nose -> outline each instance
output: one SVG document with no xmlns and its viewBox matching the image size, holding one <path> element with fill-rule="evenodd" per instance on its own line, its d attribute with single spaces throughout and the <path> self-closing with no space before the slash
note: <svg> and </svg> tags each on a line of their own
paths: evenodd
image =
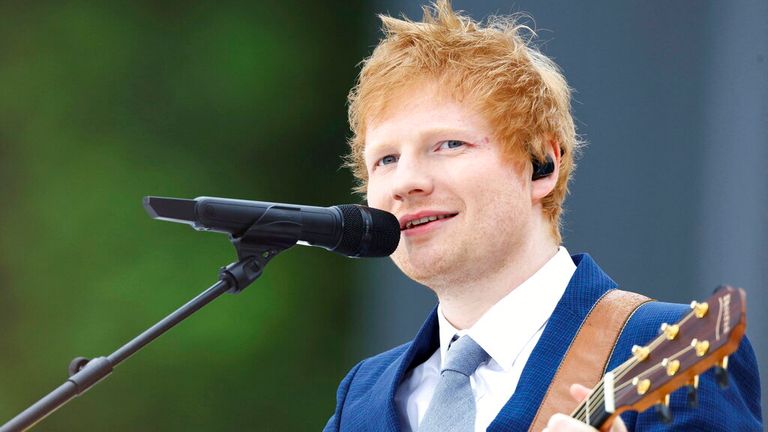
<svg viewBox="0 0 768 432">
<path fill-rule="evenodd" d="M 392 191 L 392 197 L 398 201 L 403 201 L 417 197 L 431 194 L 434 186 L 432 174 L 430 168 L 426 162 L 418 158 L 401 156 L 398 162 L 393 182 Z"/>
</svg>

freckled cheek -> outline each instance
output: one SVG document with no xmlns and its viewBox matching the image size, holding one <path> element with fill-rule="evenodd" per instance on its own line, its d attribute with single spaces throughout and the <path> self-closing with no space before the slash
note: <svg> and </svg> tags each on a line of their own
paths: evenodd
<svg viewBox="0 0 768 432">
<path fill-rule="evenodd" d="M 383 198 L 385 196 L 380 186 L 375 182 L 369 181 L 367 191 L 367 200 L 370 207 L 378 208 L 386 210 L 385 206 L 386 202 Z"/>
</svg>

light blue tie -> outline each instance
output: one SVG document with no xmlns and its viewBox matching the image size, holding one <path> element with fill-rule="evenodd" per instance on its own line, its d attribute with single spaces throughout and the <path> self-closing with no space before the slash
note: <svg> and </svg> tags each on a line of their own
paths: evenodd
<svg viewBox="0 0 768 432">
<path fill-rule="evenodd" d="M 470 432 L 474 431 L 476 408 L 469 377 L 474 373 L 478 366 L 488 360 L 489 356 L 473 339 L 465 335 L 452 343 L 447 351 L 445 366 L 442 370 L 440 379 L 436 387 L 432 399 L 418 430 L 420 432 Z"/>
</svg>

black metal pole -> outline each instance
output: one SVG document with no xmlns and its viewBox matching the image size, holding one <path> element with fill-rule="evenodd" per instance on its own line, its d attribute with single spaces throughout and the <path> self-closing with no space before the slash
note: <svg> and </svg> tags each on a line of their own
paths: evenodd
<svg viewBox="0 0 768 432">
<path fill-rule="evenodd" d="M 70 377 L 66 382 L 0 427 L 0 432 L 12 432 L 23 431 L 31 427 L 75 397 L 85 392 L 98 382 L 110 374 L 117 365 L 186 318 L 227 291 L 239 292 L 259 277 L 268 257 L 251 256 L 229 265 L 221 271 L 219 281 L 160 321 L 118 349 L 107 357 L 100 357 L 89 360 L 77 357 L 70 366 Z"/>
<path fill-rule="evenodd" d="M 229 290 L 231 286 L 229 282 L 225 279 L 218 282 L 160 321 L 135 338 L 124 345 L 108 356 L 108 359 L 114 367 L 132 355 L 137 351 L 198 310 Z"/>
</svg>

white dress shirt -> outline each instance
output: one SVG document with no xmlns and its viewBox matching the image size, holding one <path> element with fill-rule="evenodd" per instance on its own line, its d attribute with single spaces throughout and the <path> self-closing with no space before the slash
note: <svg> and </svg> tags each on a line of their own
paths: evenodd
<svg viewBox="0 0 768 432">
<path fill-rule="evenodd" d="M 440 348 L 426 361 L 409 372 L 397 390 L 395 399 L 403 431 L 416 431 L 428 407 L 439 379 L 445 354 L 454 335 L 470 335 L 491 357 L 487 364 L 482 364 L 470 378 L 476 405 L 475 431 L 485 431 L 504 405 L 513 395 L 524 367 L 546 324 L 563 294 L 576 268 L 566 249 L 561 246 L 556 255 L 533 275 L 494 305 L 468 330 L 456 330 L 445 318 L 439 305 L 437 312 L 439 327 Z"/>
</svg>

